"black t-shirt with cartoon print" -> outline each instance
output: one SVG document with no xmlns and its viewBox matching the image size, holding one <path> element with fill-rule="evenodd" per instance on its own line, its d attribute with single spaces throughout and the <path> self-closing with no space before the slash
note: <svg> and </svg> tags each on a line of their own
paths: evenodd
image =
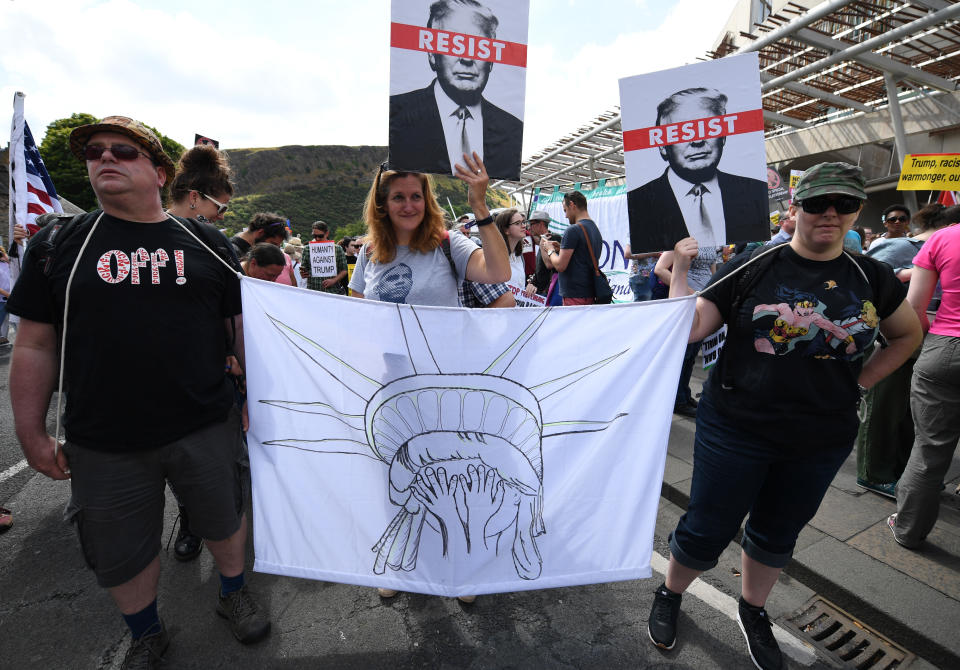
<svg viewBox="0 0 960 670">
<path fill-rule="evenodd" d="M 704 393 L 723 415 L 743 425 L 744 429 L 774 440 L 820 444 L 852 444 L 858 429 L 856 410 L 859 395 L 856 383 L 865 358 L 878 334 L 878 323 L 892 314 L 905 298 L 906 290 L 886 264 L 861 256 L 856 263 L 844 254 L 830 261 L 814 261 L 802 257 L 785 244 L 742 302 L 737 314 L 730 314 L 739 276 L 735 276 L 701 294 L 716 305 L 729 329 L 717 366 L 711 371 Z M 712 283 L 746 263 L 750 254 L 744 254 L 723 266 L 714 276 Z M 721 377 L 732 382 L 733 389 L 722 389 Z"/>
<path fill-rule="evenodd" d="M 228 345 L 224 318 L 241 313 L 239 278 L 172 220 L 149 223 L 130 222 L 104 215 L 89 241 L 76 270 L 70 292 L 65 367 L 67 394 L 65 425 L 67 440 L 100 451 L 133 451 L 159 447 L 226 417 L 234 398 L 232 382 L 223 374 Z M 11 296 L 9 311 L 32 321 L 55 324 L 62 320 L 66 282 L 92 220 L 58 243 L 51 273 L 45 275 L 36 262 L 27 261 Z M 31 248 L 50 233 L 44 228 L 31 241 Z M 222 248 L 230 248 L 224 237 Z"/>
</svg>

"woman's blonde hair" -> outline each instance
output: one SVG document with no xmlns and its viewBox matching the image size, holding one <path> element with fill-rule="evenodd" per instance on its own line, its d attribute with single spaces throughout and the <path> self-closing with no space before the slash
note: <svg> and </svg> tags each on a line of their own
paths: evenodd
<svg viewBox="0 0 960 670">
<path fill-rule="evenodd" d="M 396 179 L 411 176 L 419 180 L 424 199 L 424 218 L 414 233 L 408 245 L 410 249 L 424 253 L 432 251 L 441 245 L 445 233 L 444 214 L 437 201 L 433 191 L 432 180 L 427 174 L 386 170 L 381 166 L 368 194 L 364 205 L 364 217 L 368 229 L 367 242 L 367 254 L 370 261 L 388 263 L 396 257 L 397 241 L 396 233 L 387 211 L 387 200 L 392 182 Z"/>
</svg>

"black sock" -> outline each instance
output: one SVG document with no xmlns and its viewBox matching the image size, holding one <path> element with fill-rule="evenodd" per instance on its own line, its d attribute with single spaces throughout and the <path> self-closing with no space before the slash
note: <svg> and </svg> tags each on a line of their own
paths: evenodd
<svg viewBox="0 0 960 670">
<path fill-rule="evenodd" d="M 138 640 L 146 634 L 159 631 L 161 627 L 157 604 L 157 599 L 154 599 L 147 607 L 138 612 L 128 615 L 126 614 L 122 615 L 131 632 L 132 640 Z"/>
</svg>

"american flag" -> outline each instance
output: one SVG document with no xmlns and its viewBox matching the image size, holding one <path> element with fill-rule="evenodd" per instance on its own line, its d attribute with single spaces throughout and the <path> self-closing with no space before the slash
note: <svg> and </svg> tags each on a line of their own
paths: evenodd
<svg viewBox="0 0 960 670">
<path fill-rule="evenodd" d="M 14 109 L 9 156 L 10 193 L 10 235 L 12 240 L 13 225 L 23 225 L 32 235 L 37 229 L 35 221 L 37 216 L 46 213 L 63 211 L 51 178 L 47 171 L 28 125 L 23 117 L 23 93 L 16 93 L 14 100 Z"/>
<path fill-rule="evenodd" d="M 46 213 L 63 211 L 50 175 L 47 171 L 28 125 L 24 121 L 24 162 L 26 171 L 27 209 L 27 227 L 32 235 L 37 229 L 34 223 L 37 216 Z"/>
<path fill-rule="evenodd" d="M 942 191 L 939 196 L 937 202 L 947 207 L 960 204 L 960 199 L 958 199 L 957 192 L 951 191 Z"/>
</svg>

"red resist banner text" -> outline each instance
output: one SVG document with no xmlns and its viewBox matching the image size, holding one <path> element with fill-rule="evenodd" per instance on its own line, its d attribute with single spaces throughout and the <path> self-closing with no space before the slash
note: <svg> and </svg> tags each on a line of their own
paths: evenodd
<svg viewBox="0 0 960 670">
<path fill-rule="evenodd" d="M 759 131 L 764 131 L 763 110 L 759 109 L 650 127 L 623 131 L 624 151 L 631 151 L 659 147 L 673 144 L 692 142 L 713 138 Z"/>
<path fill-rule="evenodd" d="M 398 23 L 391 23 L 391 43 L 392 47 L 504 64 L 526 67 L 527 45 L 493 39 L 483 36 L 478 36 Z"/>
</svg>

